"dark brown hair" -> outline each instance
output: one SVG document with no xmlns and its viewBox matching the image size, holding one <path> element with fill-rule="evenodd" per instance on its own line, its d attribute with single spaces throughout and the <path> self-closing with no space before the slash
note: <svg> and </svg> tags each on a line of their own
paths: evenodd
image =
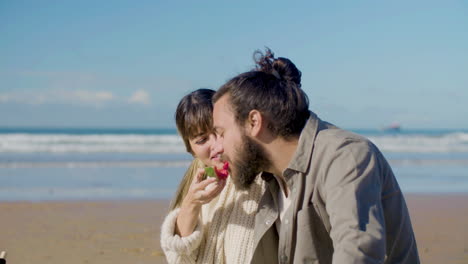
<svg viewBox="0 0 468 264">
<path fill-rule="evenodd" d="M 215 102 L 224 95 L 228 93 L 230 106 L 235 116 L 236 122 L 240 125 L 244 125 L 250 111 L 255 109 L 259 111 L 266 117 L 268 124 L 268 128 L 275 134 L 284 138 L 288 138 L 300 134 L 309 116 L 309 104 L 308 97 L 301 88 L 301 73 L 294 64 L 293 62 L 286 58 L 275 58 L 270 49 L 266 48 L 265 55 L 260 51 L 254 52 L 253 56 L 256 66 L 253 70 L 238 75 L 230 80 L 217 91 L 213 98 L 213 102 Z"/>
<path fill-rule="evenodd" d="M 212 115 L 213 109 L 212 98 L 215 92 L 214 90 L 208 89 L 198 89 L 188 94 L 182 98 L 177 107 L 175 115 L 176 124 L 178 131 L 184 142 L 187 152 L 193 154 L 189 141 L 202 133 L 211 132 L 212 130 Z"/>
<path fill-rule="evenodd" d="M 210 89 L 198 89 L 188 94 L 182 98 L 177 107 L 175 115 L 176 125 L 179 132 L 184 142 L 187 152 L 194 154 L 191 148 L 189 140 L 202 133 L 213 132 L 212 123 L 212 115 L 213 109 L 212 98 L 215 92 Z M 201 160 L 195 158 L 185 173 L 183 178 L 178 187 L 170 206 L 170 210 L 180 207 L 182 202 L 186 195 L 197 172 L 197 169 L 205 167 Z"/>
</svg>

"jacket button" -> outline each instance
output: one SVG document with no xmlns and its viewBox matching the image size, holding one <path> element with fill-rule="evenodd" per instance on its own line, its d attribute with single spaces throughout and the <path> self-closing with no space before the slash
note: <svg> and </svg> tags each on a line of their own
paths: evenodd
<svg viewBox="0 0 468 264">
<path fill-rule="evenodd" d="M 270 219 L 269 221 L 268 219 L 265 223 L 266 225 L 270 225 L 271 223 Z"/>
<path fill-rule="evenodd" d="M 289 258 L 285 255 L 282 255 L 280 259 L 281 263 L 287 263 L 288 259 Z"/>
</svg>

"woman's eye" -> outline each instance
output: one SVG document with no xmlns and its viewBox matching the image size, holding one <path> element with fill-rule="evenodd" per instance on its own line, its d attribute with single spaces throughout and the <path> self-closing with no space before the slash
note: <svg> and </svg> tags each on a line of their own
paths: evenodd
<svg viewBox="0 0 468 264">
<path fill-rule="evenodd" d="M 199 145 L 205 143 L 207 140 L 207 138 L 205 137 L 198 139 L 195 143 Z"/>
</svg>

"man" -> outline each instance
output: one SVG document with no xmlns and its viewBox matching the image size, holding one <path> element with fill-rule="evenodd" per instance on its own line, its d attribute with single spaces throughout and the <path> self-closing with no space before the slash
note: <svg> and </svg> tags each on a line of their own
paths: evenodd
<svg viewBox="0 0 468 264">
<path fill-rule="evenodd" d="M 245 188 L 253 182 L 254 176 L 263 171 L 262 178 L 268 182 L 268 189 L 261 201 L 256 219 L 255 236 L 255 249 L 252 263 L 269 263 L 272 259 L 276 262 L 287 263 L 419 263 L 416 243 L 405 201 L 390 166 L 376 146 L 366 139 L 350 132 L 345 131 L 321 120 L 309 110 L 308 100 L 301 88 L 301 73 L 289 59 L 283 58 L 276 59 L 268 49 L 266 55 L 256 56 L 257 66 L 255 70 L 238 75 L 222 86 L 214 95 L 214 126 L 218 137 L 216 147 L 224 152 L 224 159 L 230 162 L 232 178 L 238 188 Z M 270 253 L 271 245 L 275 246 Z M 271 255 L 277 253 L 277 257 Z"/>
</svg>

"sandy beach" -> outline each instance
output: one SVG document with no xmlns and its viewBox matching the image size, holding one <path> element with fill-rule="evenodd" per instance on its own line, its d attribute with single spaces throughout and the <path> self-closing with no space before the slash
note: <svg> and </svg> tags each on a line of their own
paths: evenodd
<svg viewBox="0 0 468 264">
<path fill-rule="evenodd" d="M 32 263 L 68 264 L 81 263 L 166 263 L 159 245 L 159 237 L 160 225 L 167 211 L 168 201 L 115 201 L 55 202 L 0 202 L 0 251 L 7 251 L 7 263 L 23 264 Z M 412 194 L 406 196 L 416 235 L 422 263 L 430 264 L 434 263 L 468 263 L 468 230 L 465 225 L 468 221 L 468 195 L 420 195 Z"/>
</svg>

